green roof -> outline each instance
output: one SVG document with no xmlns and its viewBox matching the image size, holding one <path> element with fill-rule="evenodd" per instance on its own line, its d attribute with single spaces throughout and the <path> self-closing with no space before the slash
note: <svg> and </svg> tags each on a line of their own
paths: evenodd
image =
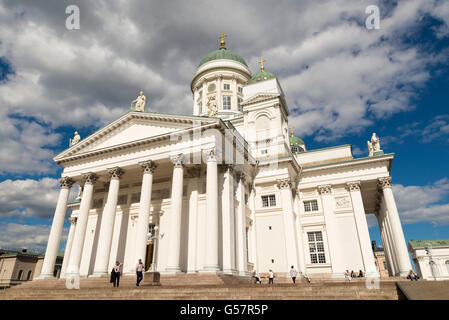
<svg viewBox="0 0 449 320">
<path fill-rule="evenodd" d="M 409 242 L 410 246 L 414 248 L 421 247 L 425 247 L 429 246 L 429 245 L 433 247 L 444 246 L 449 246 L 449 239 L 440 239 L 438 240 L 410 240 Z"/>
<path fill-rule="evenodd" d="M 290 146 L 300 146 L 305 145 L 304 141 L 298 137 L 294 136 L 290 136 L 289 140 L 290 144 Z"/>
<path fill-rule="evenodd" d="M 244 59 L 239 55 L 233 51 L 225 48 L 221 48 L 219 49 L 211 52 L 202 59 L 198 67 L 199 67 L 207 62 L 220 59 L 224 59 L 233 60 L 239 62 L 248 67 L 248 66 Z"/>
<path fill-rule="evenodd" d="M 260 71 L 253 75 L 249 82 L 251 84 L 261 81 L 272 79 L 276 78 L 276 77 L 273 73 L 266 71 Z"/>
</svg>

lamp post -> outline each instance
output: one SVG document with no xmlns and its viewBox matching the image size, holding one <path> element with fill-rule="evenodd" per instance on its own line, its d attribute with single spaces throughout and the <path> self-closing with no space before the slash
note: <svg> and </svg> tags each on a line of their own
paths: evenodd
<svg viewBox="0 0 449 320">
<path fill-rule="evenodd" d="M 428 243 L 428 246 L 425 247 L 426 252 L 429 258 L 429 263 L 431 271 L 432 277 L 436 280 L 435 270 L 434 270 L 436 266 L 435 267 L 435 262 L 433 261 L 432 252 L 432 247 L 431 243 Z"/>
</svg>

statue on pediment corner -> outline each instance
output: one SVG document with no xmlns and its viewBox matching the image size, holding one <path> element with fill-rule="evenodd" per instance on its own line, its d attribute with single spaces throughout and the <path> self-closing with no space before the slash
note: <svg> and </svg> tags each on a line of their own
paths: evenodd
<svg viewBox="0 0 449 320">
<path fill-rule="evenodd" d="M 144 112 L 145 110 L 146 98 L 142 91 L 141 90 L 137 98 L 131 102 L 131 109 L 134 109 L 134 111 Z M 133 105 L 134 103 L 134 107 Z"/>
<path fill-rule="evenodd" d="M 69 139 L 69 145 L 72 146 L 79 142 L 81 140 L 80 136 L 77 131 L 75 131 L 73 139 Z"/>
</svg>

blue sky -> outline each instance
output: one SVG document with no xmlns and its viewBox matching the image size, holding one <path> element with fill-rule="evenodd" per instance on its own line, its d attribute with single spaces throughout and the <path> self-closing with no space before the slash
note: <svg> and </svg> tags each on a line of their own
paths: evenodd
<svg viewBox="0 0 449 320">
<path fill-rule="evenodd" d="M 260 55 L 267 59 L 265 69 L 275 73 L 284 89 L 291 112 L 290 123 L 295 126 L 295 134 L 302 137 L 309 150 L 342 144 L 352 144 L 356 157 L 367 156 L 366 142 L 375 131 L 385 152 L 396 154 L 392 169 L 393 184 L 406 240 L 449 238 L 449 108 L 449 5 L 442 1 L 324 1 L 319 5 L 312 1 L 285 1 L 274 6 L 273 2 L 210 4 L 201 1 L 189 6 L 182 2 L 164 4 L 151 1 L 144 4 L 95 1 L 47 1 L 29 4 L 24 1 L 4 1 L 0 7 L 0 246 L 44 251 L 55 205 L 61 168 L 52 162 L 52 157 L 66 148 L 76 129 L 83 138 L 123 113 L 141 88 L 150 99 L 150 110 L 174 113 L 191 113 L 189 83 L 201 58 L 218 46 L 217 34 L 228 33 L 228 47 L 244 57 L 253 72 L 257 71 Z M 365 6 L 377 3 L 381 13 L 381 29 L 368 31 L 364 28 Z M 81 11 L 81 29 L 69 31 L 65 27 L 65 6 L 78 3 Z M 372 239 L 381 242 L 376 225 L 369 228 Z M 211 12 L 222 11 L 221 17 L 211 18 Z M 181 17 L 174 12 L 174 7 L 185 13 Z M 236 6 L 241 10 L 234 12 L 231 8 Z"/>
</svg>

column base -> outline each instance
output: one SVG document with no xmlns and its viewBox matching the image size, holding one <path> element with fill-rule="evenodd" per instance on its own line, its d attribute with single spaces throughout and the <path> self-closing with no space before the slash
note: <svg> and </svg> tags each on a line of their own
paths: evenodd
<svg viewBox="0 0 449 320">
<path fill-rule="evenodd" d="M 206 266 L 201 270 L 198 272 L 203 273 L 223 273 L 220 269 L 218 265 L 214 266 Z"/>
<path fill-rule="evenodd" d="M 224 274 L 237 275 L 238 275 L 238 274 L 237 270 L 233 269 L 225 269 L 221 272 Z"/>
<path fill-rule="evenodd" d="M 40 274 L 37 278 L 33 279 L 36 280 L 52 279 L 56 279 L 56 277 L 52 274 Z"/>
<path fill-rule="evenodd" d="M 178 274 L 183 273 L 179 267 L 166 267 L 165 271 L 159 273 L 168 274 Z"/>
<path fill-rule="evenodd" d="M 94 272 L 93 274 L 88 276 L 89 278 L 93 278 L 106 277 L 110 276 L 110 274 L 106 272 Z"/>
<path fill-rule="evenodd" d="M 252 274 L 248 271 L 239 271 L 237 275 L 240 276 L 249 276 Z"/>
</svg>

